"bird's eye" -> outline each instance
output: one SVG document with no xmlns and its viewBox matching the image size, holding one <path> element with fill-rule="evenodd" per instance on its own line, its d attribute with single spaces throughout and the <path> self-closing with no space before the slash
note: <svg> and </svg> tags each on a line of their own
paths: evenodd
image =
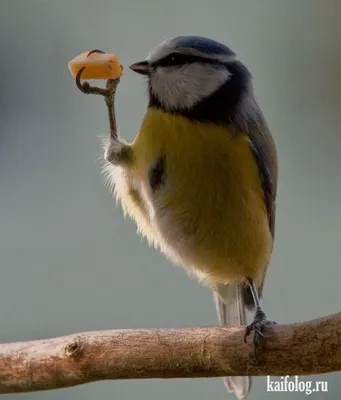
<svg viewBox="0 0 341 400">
<path fill-rule="evenodd" d="M 173 66 L 180 66 L 186 63 L 187 61 L 187 57 L 182 54 L 177 53 L 173 53 L 158 61 L 157 64 L 159 66 L 166 66 L 164 67 Z"/>
<path fill-rule="evenodd" d="M 175 54 L 170 55 L 169 60 L 170 64 L 175 65 L 181 64 L 183 63 L 183 59 L 181 55 L 182 54 L 178 54 L 174 53 Z"/>
</svg>

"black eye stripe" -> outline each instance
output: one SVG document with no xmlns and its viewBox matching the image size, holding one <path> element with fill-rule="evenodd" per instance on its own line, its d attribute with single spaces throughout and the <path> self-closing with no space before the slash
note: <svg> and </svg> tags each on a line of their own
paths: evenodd
<svg viewBox="0 0 341 400">
<path fill-rule="evenodd" d="M 199 62 L 202 63 L 214 65 L 222 65 L 226 66 L 226 63 L 224 63 L 220 61 L 207 58 L 198 56 L 190 55 L 186 55 L 178 53 L 173 53 L 163 58 L 152 64 L 152 67 L 157 68 L 155 67 L 162 66 L 177 66 Z"/>
</svg>

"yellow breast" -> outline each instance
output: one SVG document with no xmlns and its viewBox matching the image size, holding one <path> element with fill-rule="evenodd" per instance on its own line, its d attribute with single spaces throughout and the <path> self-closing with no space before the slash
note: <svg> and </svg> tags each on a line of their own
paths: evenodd
<svg viewBox="0 0 341 400">
<path fill-rule="evenodd" d="M 162 153 L 166 158 L 166 184 L 156 193 L 149 192 L 149 201 L 154 210 L 154 223 L 163 244 L 164 251 L 174 260 L 205 275 L 213 282 L 226 282 L 240 279 L 245 276 L 260 280 L 263 269 L 270 258 L 272 242 L 260 179 L 259 171 L 246 134 L 233 134 L 225 127 L 194 122 L 184 117 L 171 115 L 155 109 L 149 109 L 133 145 L 135 157 L 135 175 L 148 186 L 148 174 L 151 167 Z"/>
</svg>

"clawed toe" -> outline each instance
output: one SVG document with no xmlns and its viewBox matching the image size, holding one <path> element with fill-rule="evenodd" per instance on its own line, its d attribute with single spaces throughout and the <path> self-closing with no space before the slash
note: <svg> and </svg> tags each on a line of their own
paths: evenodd
<svg viewBox="0 0 341 400">
<path fill-rule="evenodd" d="M 78 88 L 82 93 L 87 94 L 96 94 L 101 95 L 105 97 L 107 97 L 111 95 L 112 91 L 107 88 L 103 88 L 92 86 L 87 81 L 83 82 L 81 82 L 82 76 L 83 70 L 84 72 L 85 67 L 82 67 L 78 72 L 76 76 L 76 84 Z"/>
<path fill-rule="evenodd" d="M 104 51 L 97 49 L 96 49 L 89 51 L 89 52 L 87 56 L 88 57 L 92 54 L 98 53 L 102 54 L 106 53 Z"/>
<path fill-rule="evenodd" d="M 99 95 L 104 96 L 109 103 L 111 103 L 117 87 L 120 78 L 114 79 L 108 79 L 107 82 L 106 88 L 102 88 L 90 85 L 87 81 L 81 83 L 82 75 L 84 71 L 85 67 L 82 67 L 78 72 L 76 76 L 76 84 L 78 88 L 82 93 L 87 94 L 95 94 Z M 91 54 L 98 53 L 104 54 L 104 51 L 98 49 L 94 49 L 88 53 L 87 57 L 89 57 Z M 122 64 L 120 69 L 124 70 L 123 69 Z"/>
<path fill-rule="evenodd" d="M 75 79 L 77 87 L 82 93 L 87 94 L 94 94 L 103 96 L 108 110 L 109 119 L 110 131 L 109 137 L 111 142 L 117 141 L 117 134 L 115 114 L 115 106 L 114 101 L 117 87 L 120 81 L 120 76 L 115 79 L 107 79 L 106 87 L 102 88 L 90 85 L 88 81 L 82 82 L 82 75 L 84 71 L 85 67 L 84 65 L 78 72 Z M 105 53 L 103 50 L 95 49 L 87 53 L 88 58 L 91 54 L 98 53 Z M 110 155 L 106 153 L 105 157 L 108 161 L 111 160 Z M 121 69 L 123 70 L 122 64 Z"/>
<path fill-rule="evenodd" d="M 244 337 L 244 341 L 246 344 L 247 340 L 247 337 L 252 333 L 250 332 L 254 331 L 254 337 L 253 342 L 255 347 L 257 347 L 261 339 L 266 337 L 263 333 L 264 328 L 269 325 L 276 324 L 276 322 L 267 320 L 265 314 L 261 309 L 257 309 L 254 319 L 254 320 L 251 324 L 246 327 L 246 329 Z"/>
</svg>

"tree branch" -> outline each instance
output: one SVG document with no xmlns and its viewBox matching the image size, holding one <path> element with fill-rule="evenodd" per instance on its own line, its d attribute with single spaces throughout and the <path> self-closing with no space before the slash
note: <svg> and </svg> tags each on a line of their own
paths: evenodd
<svg viewBox="0 0 341 400">
<path fill-rule="evenodd" d="M 268 339 L 264 341 L 255 354 L 251 337 L 248 344 L 243 343 L 244 327 L 214 327 L 177 329 L 119 330 L 82 333 L 53 339 L 0 344 L 0 394 L 56 389 L 107 379 L 189 378 L 212 377 L 231 375 L 271 375 L 275 376 L 319 374 L 341 370 L 341 312 L 332 316 L 303 323 L 268 327 L 265 332 Z"/>
</svg>

